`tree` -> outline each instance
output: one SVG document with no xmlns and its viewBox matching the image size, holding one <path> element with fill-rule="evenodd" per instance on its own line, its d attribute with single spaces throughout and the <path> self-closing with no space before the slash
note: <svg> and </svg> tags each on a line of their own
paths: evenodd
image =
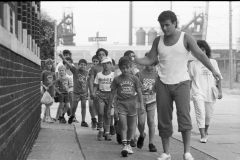
<svg viewBox="0 0 240 160">
<path fill-rule="evenodd" d="M 54 40 L 55 33 L 54 32 L 54 20 L 50 17 L 46 11 L 42 10 L 41 12 L 40 27 L 40 58 L 41 60 L 45 60 L 49 58 L 53 59 L 54 61 L 54 49 L 55 45 Z"/>
</svg>

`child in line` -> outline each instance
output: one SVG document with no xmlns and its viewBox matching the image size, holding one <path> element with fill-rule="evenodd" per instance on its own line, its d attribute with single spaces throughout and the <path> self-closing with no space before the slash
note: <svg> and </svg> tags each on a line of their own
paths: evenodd
<svg viewBox="0 0 240 160">
<path fill-rule="evenodd" d="M 114 78 L 114 72 L 110 71 L 112 70 L 112 59 L 109 57 L 105 57 L 102 61 L 101 63 L 103 67 L 103 71 L 98 73 L 97 74 L 95 78 L 93 91 L 93 95 L 97 101 L 98 103 L 98 120 L 99 130 L 98 135 L 97 137 L 100 142 L 103 136 L 103 130 L 104 132 L 105 130 L 104 136 L 105 134 L 105 140 L 111 140 L 111 137 L 109 133 L 110 131 L 110 116 L 107 115 L 108 107 L 109 95 L 110 97 L 111 90 L 110 86 Z M 103 121 L 104 122 L 104 131 L 103 129 Z"/>
<path fill-rule="evenodd" d="M 128 155 L 133 153 L 130 143 L 131 138 L 134 131 L 134 126 L 136 123 L 137 107 L 136 109 L 137 100 L 135 97 L 135 93 L 137 92 L 141 104 L 140 107 L 140 114 L 144 113 L 143 99 L 141 89 L 141 85 L 139 79 L 135 76 L 130 74 L 131 64 L 129 57 L 122 57 L 119 61 L 119 67 L 122 73 L 120 76 L 114 78 L 114 79 L 111 85 L 111 92 L 109 100 L 109 109 L 108 114 L 110 115 L 111 108 L 114 96 L 117 92 L 117 101 L 118 99 L 117 107 L 119 116 L 119 120 L 121 127 L 121 135 L 122 139 L 123 149 L 121 153 L 123 157 L 127 157 Z"/>
<path fill-rule="evenodd" d="M 136 74 L 136 75 L 139 79 L 142 85 L 143 101 L 146 112 L 143 114 L 142 115 L 138 114 L 138 127 L 140 134 L 140 135 L 137 142 L 137 148 L 142 148 L 144 143 L 144 138 L 146 137 L 146 133 L 144 133 L 145 128 L 145 124 L 146 118 L 147 116 L 147 122 L 149 129 L 149 151 L 152 152 L 157 152 L 157 150 L 153 143 L 155 132 L 155 126 L 154 121 L 156 105 L 156 101 L 155 84 L 155 80 L 157 76 L 157 74 L 155 71 L 155 66 L 157 63 L 152 64 L 154 65 L 149 66 L 145 66 L 145 69 L 137 73 Z M 144 55 L 147 56 L 148 52 Z"/>
<path fill-rule="evenodd" d="M 77 68 L 69 63 L 68 62 L 65 58 L 62 53 L 59 53 L 59 57 L 67 64 L 73 74 L 73 105 L 71 108 L 71 115 L 68 120 L 69 125 L 70 124 L 73 122 L 76 115 L 75 115 L 79 100 L 80 102 L 81 100 L 81 109 L 82 119 L 81 126 L 86 127 L 88 127 L 88 125 L 85 121 L 86 111 L 86 102 L 88 98 L 88 90 L 87 81 L 88 71 L 86 70 L 87 62 L 85 59 L 80 59 L 78 63 L 78 68 Z"/>
<path fill-rule="evenodd" d="M 96 128 L 97 124 L 97 120 L 96 120 L 95 116 L 97 116 L 97 111 L 98 113 L 97 109 L 96 104 L 94 105 L 93 101 L 90 97 L 88 100 L 89 106 L 89 111 L 91 116 L 92 122 L 91 121 L 92 128 Z M 100 63 L 99 62 L 99 61 L 96 55 L 95 54 L 92 58 L 92 66 L 94 66 Z M 90 75 L 89 75 L 87 80 L 88 84 L 89 92 L 90 94 L 90 85 L 89 87 L 90 83 Z M 89 71 L 91 69 L 90 67 Z"/>
<path fill-rule="evenodd" d="M 68 66 L 64 61 L 63 64 L 64 65 L 66 66 L 66 76 L 69 80 L 70 84 L 68 92 L 69 94 L 70 108 L 65 108 L 67 109 L 63 108 L 66 110 L 67 110 L 67 114 L 70 118 L 71 112 L 72 103 L 73 95 L 73 76 L 72 72 L 71 72 L 69 67 Z M 71 57 L 66 57 L 66 59 L 72 66 L 73 62 L 73 61 Z M 75 123 L 79 123 L 76 119 Z"/>
<path fill-rule="evenodd" d="M 70 108 L 69 97 L 68 90 L 69 92 L 70 83 L 69 79 L 66 76 L 66 67 L 63 65 L 62 65 L 58 67 L 59 76 L 55 83 L 55 89 L 56 91 L 59 95 L 59 122 L 62 123 L 66 123 L 66 120 L 63 115 L 67 112 L 66 108 Z M 64 111 L 64 105 L 66 106 Z"/>
<path fill-rule="evenodd" d="M 45 66 L 46 70 L 44 70 L 41 74 L 40 78 L 41 82 L 41 86 L 43 87 L 43 92 L 44 90 L 43 94 L 46 91 L 48 91 L 52 98 L 54 95 L 54 87 L 53 83 L 56 79 L 56 77 L 54 71 L 53 61 L 50 58 L 45 61 Z M 51 116 L 50 111 L 50 107 L 52 104 L 53 103 L 46 105 L 45 104 L 46 108 L 44 112 L 43 122 L 52 123 L 56 120 L 54 119 L 52 119 Z"/>
</svg>

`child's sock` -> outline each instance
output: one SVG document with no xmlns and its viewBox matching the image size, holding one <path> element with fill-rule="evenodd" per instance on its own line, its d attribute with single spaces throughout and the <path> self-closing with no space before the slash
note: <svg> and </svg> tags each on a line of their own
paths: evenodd
<svg viewBox="0 0 240 160">
<path fill-rule="evenodd" d="M 98 127 L 100 132 L 101 130 L 103 132 L 104 131 L 103 126 L 103 122 L 98 122 Z"/>
<path fill-rule="evenodd" d="M 130 145 L 130 141 L 132 140 L 127 140 L 127 145 Z"/>
<path fill-rule="evenodd" d="M 122 140 L 122 144 L 124 145 L 127 145 L 127 140 Z"/>
</svg>

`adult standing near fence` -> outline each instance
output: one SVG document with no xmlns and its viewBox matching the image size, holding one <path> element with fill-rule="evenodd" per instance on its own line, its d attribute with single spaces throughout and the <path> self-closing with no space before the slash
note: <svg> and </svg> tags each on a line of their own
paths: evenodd
<svg viewBox="0 0 240 160">
<path fill-rule="evenodd" d="M 159 15 L 158 20 L 164 35 L 158 36 L 154 41 L 151 49 L 148 55 L 142 58 L 137 58 L 136 55 L 133 59 L 134 62 L 141 65 L 149 65 L 153 64 L 158 57 L 159 63 L 157 67 L 158 77 L 156 80 L 156 87 L 158 122 L 159 136 L 161 137 L 163 149 L 164 153 L 159 156 L 158 160 L 171 160 L 170 151 L 169 152 L 170 138 L 173 133 L 172 119 L 173 105 L 173 101 L 175 101 L 177 111 L 178 127 L 178 131 L 182 133 L 182 136 L 184 148 L 183 160 L 194 160 L 190 152 L 190 141 L 192 125 L 191 121 L 190 112 L 190 78 L 187 71 L 187 64 L 189 56 L 189 51 L 205 66 L 211 71 L 213 75 L 217 80 L 221 78 L 221 75 L 217 73 L 211 64 L 206 54 L 201 51 L 193 37 L 186 33 L 177 30 L 177 18 L 174 12 L 170 11 L 164 11 Z"/>
<path fill-rule="evenodd" d="M 214 104 L 216 101 L 216 99 L 220 99 L 222 98 L 222 94 L 221 79 L 217 84 L 213 77 L 211 72 L 198 60 L 195 60 L 189 64 L 189 73 L 191 80 L 192 78 L 191 91 L 191 95 L 193 102 L 195 110 L 197 123 L 201 136 L 200 142 L 202 143 L 206 143 L 208 139 L 207 134 L 208 134 L 208 130 L 211 118 L 213 114 Z M 213 59 L 211 59 L 211 50 L 208 44 L 205 40 L 198 40 L 197 43 L 201 50 L 206 54 L 214 68 L 219 74 L 221 72 L 220 71 L 218 67 L 217 61 Z M 218 94 L 214 94 L 215 91 Z"/>
</svg>

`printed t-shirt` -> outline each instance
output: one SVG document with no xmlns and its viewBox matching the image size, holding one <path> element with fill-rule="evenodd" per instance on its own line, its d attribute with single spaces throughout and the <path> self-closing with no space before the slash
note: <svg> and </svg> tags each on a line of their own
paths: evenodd
<svg viewBox="0 0 240 160">
<path fill-rule="evenodd" d="M 69 88 L 69 92 L 73 92 L 73 75 L 74 74 L 70 75 L 66 72 L 66 76 L 69 80 L 70 85 Z"/>
<path fill-rule="evenodd" d="M 118 99 L 125 99 L 134 98 L 137 88 L 140 88 L 141 86 L 140 82 L 138 77 L 135 76 L 130 74 L 126 75 L 122 75 L 122 74 L 119 76 L 114 78 L 114 79 L 111 85 L 111 89 L 117 89 L 117 95 Z"/>
<path fill-rule="evenodd" d="M 191 97 L 194 101 L 199 100 L 203 100 L 207 102 L 215 102 L 216 99 L 215 99 L 213 94 L 212 87 L 217 84 L 216 83 L 215 79 L 213 76 L 211 71 L 207 68 L 198 60 L 193 60 L 189 65 L 189 74 L 192 80 L 191 95 Z M 210 59 L 210 61 L 215 70 L 221 75 L 221 79 L 223 79 L 217 64 L 216 60 L 212 59 Z"/>
<path fill-rule="evenodd" d="M 73 85 L 74 83 L 73 93 L 80 94 L 86 94 L 87 92 L 87 83 L 88 71 L 84 70 L 77 69 L 75 66 L 71 67 L 70 69 L 73 74 Z"/>
<path fill-rule="evenodd" d="M 94 75 L 94 79 L 96 77 L 97 73 L 102 72 L 100 71 L 104 71 L 103 70 L 102 64 L 99 64 L 92 66 L 90 70 L 89 71 L 89 75 Z M 114 68 L 112 66 L 112 72 L 114 72 Z"/>
<path fill-rule="evenodd" d="M 65 76 L 63 77 L 59 77 L 56 81 L 56 86 L 61 93 L 68 93 L 69 85 L 70 87 L 69 79 Z"/>
<path fill-rule="evenodd" d="M 100 73 L 96 73 L 98 74 L 96 75 L 94 83 L 99 85 L 99 90 L 102 91 L 111 91 L 111 90 L 110 86 L 114 78 L 114 72 L 112 72 L 108 75 L 104 75 L 102 72 L 98 72 Z"/>
<path fill-rule="evenodd" d="M 136 75 L 139 79 L 142 85 L 142 92 L 144 95 L 148 95 L 156 93 L 155 92 L 155 80 L 158 75 L 156 72 L 148 72 L 144 70 L 142 71 L 141 71 L 137 73 L 136 74 Z"/>
<path fill-rule="evenodd" d="M 48 85 L 52 83 L 52 82 L 56 80 L 56 76 L 54 72 L 48 71 L 46 70 L 41 73 L 41 77 L 40 78 L 43 84 L 47 87 L 48 87 Z M 52 97 L 54 94 L 54 89 L 53 85 L 51 86 L 50 86 L 48 91 Z"/>
</svg>

